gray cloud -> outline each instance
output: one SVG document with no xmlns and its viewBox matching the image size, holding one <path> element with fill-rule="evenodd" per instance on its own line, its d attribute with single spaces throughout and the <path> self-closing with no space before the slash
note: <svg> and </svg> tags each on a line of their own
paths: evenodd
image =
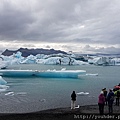
<svg viewBox="0 0 120 120">
<path fill-rule="evenodd" d="M 30 24 L 33 22 L 33 19 L 30 13 L 28 12 L 30 11 L 18 9 L 16 8 L 18 7 L 12 4 L 8 3 L 8 1 L 4 1 L 0 7 L 1 11 L 0 12 L 0 39 L 3 40 L 16 40 L 23 39 L 22 37 L 25 33 L 28 26 Z"/>
<path fill-rule="evenodd" d="M 113 53 L 118 54 L 120 53 L 120 51 L 119 53 L 120 49 L 120 48 L 112 47 L 108 47 L 104 48 L 106 47 L 101 47 L 99 48 L 93 47 L 89 45 L 87 45 L 82 49 L 86 52 L 84 53 L 92 53 L 90 52 L 95 53 L 103 53 L 110 54 L 108 53 L 115 54 Z"/>
<path fill-rule="evenodd" d="M 107 50 L 111 52 L 109 49 L 111 48 L 114 52 L 119 49 L 116 48 L 112 45 L 120 45 L 120 34 L 119 36 L 120 28 L 120 22 L 119 24 L 120 18 L 120 1 L 118 0 L 111 1 L 109 0 L 91 0 L 93 1 L 87 0 L 58 0 L 60 1 L 52 0 L 45 0 L 47 1 L 41 0 L 15 0 L 13 1 L 1 0 L 0 11 L 0 41 L 4 42 L 7 41 L 9 42 L 14 41 L 18 42 L 18 41 L 22 42 L 26 44 L 27 42 L 40 43 L 47 43 L 45 44 L 53 43 L 60 44 L 60 43 L 64 44 L 64 43 L 68 45 L 73 43 L 80 46 L 82 44 L 86 45 L 87 44 L 92 45 L 90 44 L 104 45 L 109 47 Z M 69 48 L 73 49 L 71 48 L 77 47 L 75 46 L 71 47 L 71 44 Z M 79 46 L 78 49 L 79 51 Z"/>
</svg>

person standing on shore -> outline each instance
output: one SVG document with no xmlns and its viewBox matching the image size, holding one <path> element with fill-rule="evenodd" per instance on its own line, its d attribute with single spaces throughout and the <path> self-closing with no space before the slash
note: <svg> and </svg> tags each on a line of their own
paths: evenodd
<svg viewBox="0 0 120 120">
<path fill-rule="evenodd" d="M 102 90 L 98 98 L 99 111 L 100 115 L 103 115 L 104 113 L 104 111 L 105 99 L 103 91 Z"/>
<path fill-rule="evenodd" d="M 116 93 L 116 105 L 119 106 L 119 102 L 120 94 L 120 90 L 118 89 L 114 94 Z"/>
<path fill-rule="evenodd" d="M 107 91 L 105 87 L 103 90 L 102 88 L 103 94 L 104 92 L 105 101 L 105 105 L 107 105 Z"/>
<path fill-rule="evenodd" d="M 75 109 L 75 107 L 76 95 L 75 91 L 73 91 L 71 95 L 71 109 Z"/>
<path fill-rule="evenodd" d="M 110 88 L 107 98 L 108 102 L 109 115 L 110 114 L 114 113 L 113 112 L 113 104 L 114 98 L 114 94 Z"/>
</svg>

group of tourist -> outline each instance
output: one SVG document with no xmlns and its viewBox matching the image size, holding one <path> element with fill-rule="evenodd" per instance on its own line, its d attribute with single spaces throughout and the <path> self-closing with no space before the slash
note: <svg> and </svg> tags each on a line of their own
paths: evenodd
<svg viewBox="0 0 120 120">
<path fill-rule="evenodd" d="M 114 90 L 110 89 L 109 88 L 109 92 L 105 89 L 107 88 L 102 89 L 98 98 L 98 103 L 100 116 L 101 115 L 105 114 L 104 113 L 104 106 L 107 105 L 108 105 L 108 110 L 110 115 L 111 114 L 113 113 L 113 104 L 116 99 L 115 105 L 116 104 L 118 106 L 119 106 L 120 92 L 120 88 L 117 87 L 117 88 L 112 89 Z M 71 109 L 75 109 L 76 94 L 74 90 L 71 95 Z M 118 86 L 120 87 L 120 83 Z"/>
<path fill-rule="evenodd" d="M 110 88 L 108 93 L 105 87 L 103 90 L 102 88 L 102 92 L 101 90 L 100 94 L 98 98 L 99 112 L 101 115 L 104 114 L 104 105 L 108 105 L 108 110 L 110 115 L 111 114 L 113 113 L 113 104 L 116 99 L 115 105 L 119 106 L 120 91 L 120 89 L 118 88 L 116 89 L 115 87 L 113 90 L 111 89 Z"/>
</svg>

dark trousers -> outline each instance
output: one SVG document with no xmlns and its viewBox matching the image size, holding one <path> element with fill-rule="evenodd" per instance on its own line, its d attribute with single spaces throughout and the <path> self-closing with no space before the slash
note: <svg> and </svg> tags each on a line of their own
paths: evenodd
<svg viewBox="0 0 120 120">
<path fill-rule="evenodd" d="M 120 106 L 119 105 L 119 97 L 117 97 L 116 100 L 116 105 Z"/>
<path fill-rule="evenodd" d="M 113 112 L 113 104 L 109 104 L 111 105 L 108 105 L 109 110 L 109 114 L 112 114 Z"/>
<path fill-rule="evenodd" d="M 107 98 L 105 98 L 105 105 L 107 105 Z"/>
<path fill-rule="evenodd" d="M 98 103 L 99 107 L 99 111 L 100 115 L 103 115 L 104 113 L 104 104 Z"/>
</svg>

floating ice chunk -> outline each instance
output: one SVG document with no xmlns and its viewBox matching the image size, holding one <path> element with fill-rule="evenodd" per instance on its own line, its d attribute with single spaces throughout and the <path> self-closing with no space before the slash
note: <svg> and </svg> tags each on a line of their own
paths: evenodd
<svg viewBox="0 0 120 120">
<path fill-rule="evenodd" d="M 18 92 L 17 95 L 26 95 L 28 93 L 26 92 Z"/>
<path fill-rule="evenodd" d="M 44 102 L 46 101 L 46 99 L 42 99 L 39 101 Z"/>
<path fill-rule="evenodd" d="M 87 75 L 85 74 L 80 74 L 79 73 L 78 78 L 85 77 Z"/>
<path fill-rule="evenodd" d="M 0 92 L 2 92 L 6 91 L 6 89 L 0 89 Z"/>
<path fill-rule="evenodd" d="M 89 92 L 80 92 L 78 93 L 76 94 L 78 95 L 89 95 Z"/>
<path fill-rule="evenodd" d="M 9 87 L 9 86 L 4 85 L 0 85 L 0 92 L 2 92 L 6 91 Z"/>
<path fill-rule="evenodd" d="M 91 73 L 85 75 L 92 76 L 98 76 L 98 73 L 94 74 L 89 74 Z"/>
<path fill-rule="evenodd" d="M 95 98 L 95 96 L 89 96 L 87 97 L 94 98 Z"/>
<path fill-rule="evenodd" d="M 79 108 L 80 106 L 79 105 L 74 108 Z"/>
<path fill-rule="evenodd" d="M 8 95 L 13 96 L 14 94 L 14 92 L 9 92 L 4 95 Z"/>
<path fill-rule="evenodd" d="M 0 85 L 0 89 L 8 89 L 10 87 L 5 85 Z"/>
<path fill-rule="evenodd" d="M 61 71 L 65 71 L 66 69 L 67 68 L 62 68 Z"/>
<path fill-rule="evenodd" d="M 0 78 L 0 85 L 4 85 L 8 83 L 2 78 L 2 77 L 1 75 Z"/>
<path fill-rule="evenodd" d="M 94 74 L 89 73 L 87 74 L 82 74 L 78 75 L 78 78 L 89 76 L 98 76 L 98 73 Z"/>
</svg>

